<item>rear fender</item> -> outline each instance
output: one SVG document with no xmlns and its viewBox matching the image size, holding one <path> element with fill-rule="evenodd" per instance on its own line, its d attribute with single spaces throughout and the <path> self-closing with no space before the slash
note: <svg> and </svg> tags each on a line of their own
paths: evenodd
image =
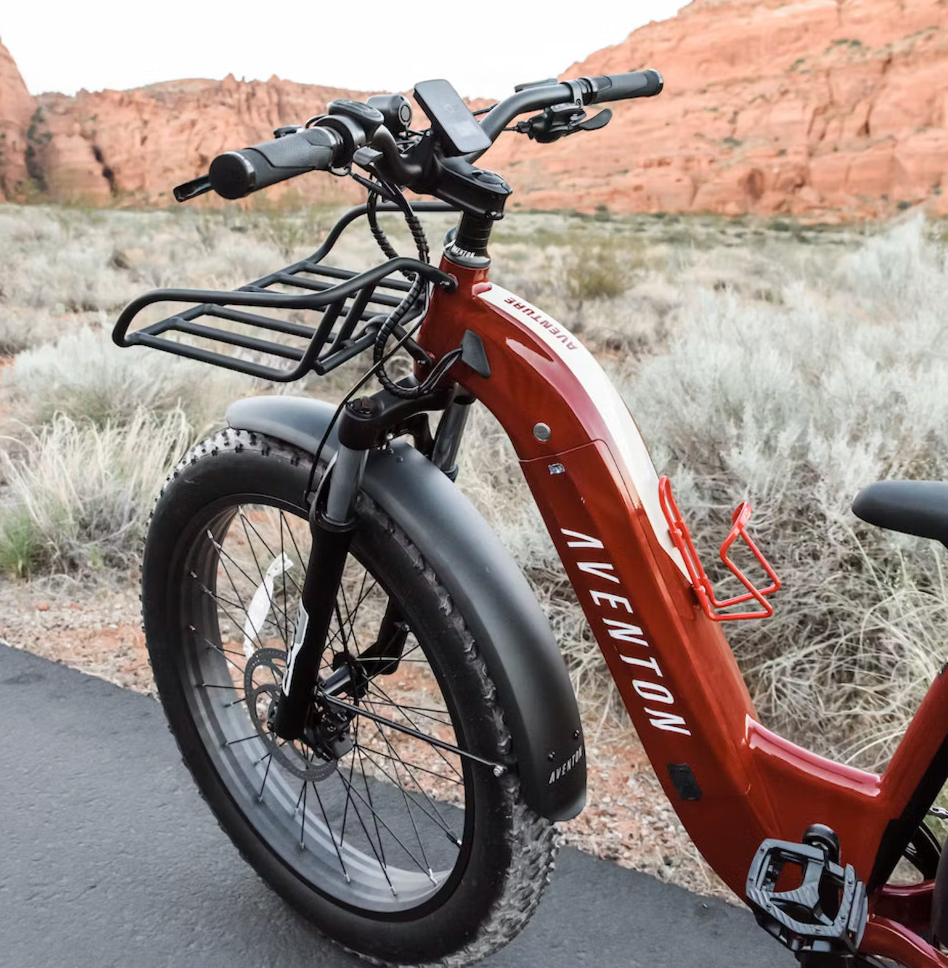
<svg viewBox="0 0 948 968">
<path fill-rule="evenodd" d="M 539 814 L 552 820 L 565 820 L 577 815 L 585 804 L 586 766 L 581 722 L 566 668 L 547 620 L 518 565 L 476 509 L 440 470 L 404 441 L 394 441 L 391 450 L 370 452 L 362 488 L 403 530 L 444 585 L 464 619 L 498 691 L 511 734 L 525 801 Z M 276 437 L 313 455 L 335 409 L 331 405 L 308 398 L 273 396 L 250 398 L 236 402 L 226 411 L 229 426 Z M 338 443 L 333 434 L 326 443 L 327 458 L 333 453 Z"/>
</svg>

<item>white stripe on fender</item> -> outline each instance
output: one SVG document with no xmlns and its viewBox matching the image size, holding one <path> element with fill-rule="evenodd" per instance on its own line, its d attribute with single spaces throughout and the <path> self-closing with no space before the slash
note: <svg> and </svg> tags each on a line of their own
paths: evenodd
<svg viewBox="0 0 948 968">
<path fill-rule="evenodd" d="M 479 293 L 478 297 L 529 328 L 569 367 L 594 403 L 619 450 L 615 458 L 623 463 L 638 492 L 649 522 L 660 544 L 686 578 L 691 580 L 681 555 L 671 542 L 667 522 L 661 509 L 658 492 L 658 476 L 641 435 L 627 407 L 598 362 L 575 335 L 531 304 L 500 286 L 494 285 L 489 289 Z"/>
</svg>

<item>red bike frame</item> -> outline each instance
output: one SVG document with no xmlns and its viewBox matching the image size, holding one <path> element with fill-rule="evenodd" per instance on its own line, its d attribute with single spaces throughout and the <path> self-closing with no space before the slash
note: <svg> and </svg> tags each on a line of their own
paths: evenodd
<svg viewBox="0 0 948 968">
<path fill-rule="evenodd" d="M 455 293 L 437 290 L 417 341 L 436 359 L 457 347 L 468 330 L 482 340 L 492 374 L 486 379 L 461 363 L 452 370 L 453 378 L 491 409 L 513 442 L 526 478 L 635 727 L 664 790 L 701 854 L 735 893 L 743 899 L 748 869 L 765 837 L 799 842 L 808 826 L 818 822 L 832 827 L 840 837 L 842 862 L 851 864 L 870 891 L 870 917 L 860 950 L 919 968 L 948 965 L 948 960 L 921 937 L 930 924 L 933 881 L 906 888 L 887 887 L 884 882 L 944 781 L 948 754 L 948 677 L 940 675 L 932 686 L 882 777 L 824 759 L 772 733 L 757 721 L 754 706 L 720 626 L 703 611 L 685 563 L 672 542 L 660 504 L 657 475 L 632 416 L 594 358 L 570 332 L 524 300 L 487 281 L 487 269 L 466 269 L 445 258 L 440 266 L 459 280 Z"/>
</svg>

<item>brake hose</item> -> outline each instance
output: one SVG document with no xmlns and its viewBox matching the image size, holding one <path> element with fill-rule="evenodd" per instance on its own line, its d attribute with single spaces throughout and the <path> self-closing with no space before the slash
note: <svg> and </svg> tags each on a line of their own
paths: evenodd
<svg viewBox="0 0 948 968">
<path fill-rule="evenodd" d="M 404 387 L 392 380 L 385 371 L 385 347 L 393 331 L 422 295 L 427 284 L 420 275 L 402 270 L 404 275 L 413 283 L 405 297 L 379 327 L 373 349 L 373 362 L 377 368 L 376 377 L 384 388 L 394 395 L 406 399 L 415 398 L 428 390 L 427 386 Z M 420 262 L 429 263 L 430 257 L 427 240 L 422 224 L 400 192 L 392 186 L 383 185 L 397 199 L 416 246 Z M 388 259 L 397 258 L 398 254 L 379 225 L 377 217 L 378 192 L 371 192 L 367 204 L 367 217 L 372 235 L 382 251 Z"/>
</svg>

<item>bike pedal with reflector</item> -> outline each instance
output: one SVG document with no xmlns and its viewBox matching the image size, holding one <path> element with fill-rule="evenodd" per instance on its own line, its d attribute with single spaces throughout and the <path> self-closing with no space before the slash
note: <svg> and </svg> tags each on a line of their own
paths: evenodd
<svg viewBox="0 0 948 968">
<path fill-rule="evenodd" d="M 761 844 L 750 867 L 746 889 L 746 899 L 761 927 L 798 955 L 831 955 L 854 954 L 861 942 L 868 915 L 868 899 L 865 885 L 858 880 L 852 865 L 843 866 L 835 862 L 823 846 L 767 839 Z M 802 869 L 802 880 L 793 890 L 777 891 L 777 885 L 782 873 L 792 865 Z"/>
</svg>

